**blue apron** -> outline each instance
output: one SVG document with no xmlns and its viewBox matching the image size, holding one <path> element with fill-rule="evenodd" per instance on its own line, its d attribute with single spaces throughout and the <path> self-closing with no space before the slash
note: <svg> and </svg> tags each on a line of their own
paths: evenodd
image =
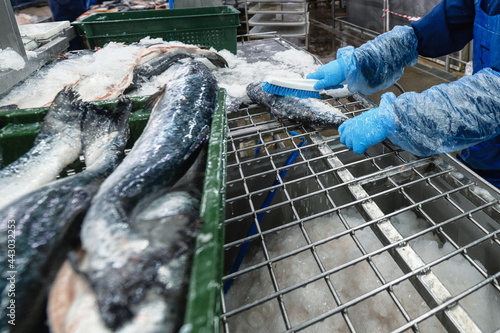
<svg viewBox="0 0 500 333">
<path fill-rule="evenodd" d="M 486 0 L 475 0 L 475 8 L 476 12 L 475 16 L 473 33 L 474 37 L 473 43 L 474 69 L 474 74 L 483 68 L 490 67 L 499 70 L 500 60 L 500 15 L 491 16 L 485 13 L 481 7 L 481 3 Z M 462 151 L 458 156 L 463 161 L 477 173 L 497 187 L 500 187 L 500 135 L 492 139 L 480 143 Z"/>
</svg>

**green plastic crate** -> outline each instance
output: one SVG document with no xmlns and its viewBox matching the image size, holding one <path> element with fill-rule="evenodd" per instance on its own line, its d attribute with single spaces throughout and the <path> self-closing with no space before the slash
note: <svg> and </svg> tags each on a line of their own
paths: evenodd
<svg viewBox="0 0 500 333">
<path fill-rule="evenodd" d="M 201 231 L 202 236 L 197 239 L 191 274 L 189 290 L 187 297 L 186 313 L 182 332 L 219 332 L 219 319 L 221 311 L 221 284 L 223 264 L 224 226 L 225 213 L 226 151 L 227 122 L 225 105 L 226 93 L 225 89 L 219 89 L 216 108 L 212 119 L 202 199 L 201 200 L 200 215 L 205 222 Z M 7 118 L 10 122 L 0 129 L 0 147 L 4 157 L 11 161 L 15 160 L 30 149 L 36 136 L 41 128 L 41 121 L 49 108 L 31 109 L 9 111 L 0 118 L 4 123 Z M 132 97 L 133 113 L 129 122 L 131 130 L 129 142 L 130 147 L 141 134 L 149 118 L 149 112 L 144 109 L 147 103 L 148 97 Z M 78 173 L 83 164 L 79 160 L 68 167 Z M 111 105 L 118 100 L 93 102 L 100 105 Z"/>
<path fill-rule="evenodd" d="M 148 36 L 155 38 L 161 37 L 165 41 L 179 41 L 185 43 L 213 47 L 217 50 L 227 49 L 236 55 L 237 38 L 236 29 L 240 26 L 239 17 L 239 11 L 231 6 L 208 7 L 173 9 L 102 13 L 92 14 L 72 23 L 76 28 L 79 34 L 86 39 L 90 48 L 101 47 L 111 41 L 129 43 L 137 42 L 141 39 Z"/>
<path fill-rule="evenodd" d="M 0 167 L 6 166 L 20 157 L 31 148 L 36 137 L 41 128 L 41 124 L 48 110 L 48 107 L 39 107 L 41 108 L 21 109 L 4 111 L 0 112 L 0 144 L 1 160 Z M 130 138 L 126 148 L 131 148 L 132 144 L 141 134 L 149 118 L 149 111 L 145 110 L 146 105 L 150 96 L 131 97 L 133 112 L 129 120 L 130 130 Z M 117 103 L 118 100 L 95 101 L 94 104 L 102 106 L 110 106 Z"/>
<path fill-rule="evenodd" d="M 225 108 L 226 90 L 220 89 L 218 97 L 218 107 L 219 111 L 214 114 L 212 123 L 203 194 L 201 202 L 200 215 L 205 222 L 201 232 L 205 237 L 197 239 L 195 257 L 194 255 L 184 324 L 180 331 L 184 333 L 193 332 L 198 333 L 207 332 L 220 332 L 221 296 L 221 285 L 223 270 L 223 257 L 226 185 L 226 154 L 227 120 Z"/>
</svg>

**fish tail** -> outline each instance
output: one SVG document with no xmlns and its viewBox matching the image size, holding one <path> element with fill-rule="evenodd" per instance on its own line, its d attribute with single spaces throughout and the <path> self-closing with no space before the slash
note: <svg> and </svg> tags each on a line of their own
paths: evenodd
<svg viewBox="0 0 500 333">
<path fill-rule="evenodd" d="M 200 48 L 196 53 L 195 51 L 195 56 L 198 56 L 203 57 L 207 59 L 214 65 L 219 68 L 224 68 L 229 67 L 228 63 L 227 63 L 226 59 L 217 53 L 206 49 L 202 49 Z"/>
<path fill-rule="evenodd" d="M 79 98 L 79 94 L 69 86 L 62 89 L 56 96 L 50 107 L 46 116 L 45 115 L 44 123 L 41 130 L 41 135 L 49 135 L 59 133 L 61 126 L 79 126 L 81 119 L 81 110 L 79 106 L 81 102 Z"/>
<path fill-rule="evenodd" d="M 113 129 L 118 130 L 129 130 L 128 124 L 128 120 L 131 114 L 132 110 L 132 103 L 130 99 L 126 97 L 121 97 L 118 101 L 115 111 L 112 116 L 111 124 Z"/>
<path fill-rule="evenodd" d="M 211 63 L 217 67 L 222 68 L 226 68 L 229 66 L 225 58 L 214 52 L 210 52 L 212 53 L 210 57 L 207 57 L 207 58 Z"/>
<path fill-rule="evenodd" d="M 181 53 L 188 54 L 194 58 L 199 57 L 203 57 L 209 60 L 213 64 L 217 67 L 221 68 L 228 67 L 228 63 L 223 57 L 216 53 L 209 50 L 197 47 L 191 47 L 185 46 L 187 47 L 175 47 L 168 51 L 169 52 Z"/>
<path fill-rule="evenodd" d="M 172 190 L 189 190 L 197 195 L 194 196 L 200 199 L 201 197 L 201 192 L 203 187 L 203 183 L 207 161 L 208 149 L 208 140 L 207 140 L 201 144 L 199 148 L 199 152 L 193 155 L 194 161 L 183 177 L 178 180 L 174 185 Z"/>
<path fill-rule="evenodd" d="M 92 103 L 87 103 L 83 102 L 85 110 L 82 117 L 82 121 L 81 125 L 82 129 L 82 141 L 84 153 L 85 155 L 92 145 L 101 138 L 114 132 L 118 132 L 118 136 L 114 137 L 115 144 L 119 150 L 123 149 L 129 137 L 130 130 L 128 124 L 128 120 L 131 114 L 132 106 L 130 99 L 123 97 L 118 100 L 116 106 L 112 107 L 99 106 Z"/>
<path fill-rule="evenodd" d="M 56 107 L 60 106 L 64 106 L 70 104 L 77 104 L 81 102 L 80 97 L 77 91 L 75 90 L 70 86 L 67 86 L 61 90 L 56 96 L 52 104 L 56 106 Z"/>
<path fill-rule="evenodd" d="M 153 110 L 155 105 L 161 98 L 165 92 L 165 87 L 164 85 L 161 89 L 154 94 L 150 96 L 146 102 L 145 109 L 148 110 L 152 111 Z"/>
</svg>

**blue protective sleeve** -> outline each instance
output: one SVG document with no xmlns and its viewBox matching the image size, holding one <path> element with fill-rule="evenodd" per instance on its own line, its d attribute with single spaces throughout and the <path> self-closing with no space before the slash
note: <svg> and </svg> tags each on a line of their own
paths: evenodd
<svg viewBox="0 0 500 333">
<path fill-rule="evenodd" d="M 421 93 L 412 92 L 403 94 L 392 101 L 392 109 L 395 119 L 396 129 L 387 136 L 393 143 L 418 156 L 427 156 L 438 153 L 458 151 L 494 137 L 500 134 L 500 73 L 488 68 L 486 68 L 471 76 L 464 77 L 452 83 L 435 86 Z M 382 99 L 394 99 L 394 93 L 383 94 Z"/>
<path fill-rule="evenodd" d="M 417 38 L 412 28 L 407 26 L 396 26 L 390 31 L 378 36 L 373 40 L 369 41 L 356 49 L 351 46 L 339 49 L 337 53 L 337 58 L 341 58 L 344 62 L 346 66 L 344 71 L 348 88 L 351 92 L 360 92 L 364 94 L 371 94 L 389 87 L 395 83 L 402 75 L 405 67 L 416 64 L 418 58 L 417 47 Z"/>
</svg>

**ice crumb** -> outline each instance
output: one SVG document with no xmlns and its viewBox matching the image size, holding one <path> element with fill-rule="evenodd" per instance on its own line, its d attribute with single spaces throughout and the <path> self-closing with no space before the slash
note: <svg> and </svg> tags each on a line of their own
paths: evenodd
<svg viewBox="0 0 500 333">
<path fill-rule="evenodd" d="M 204 243 L 209 242 L 213 237 L 212 233 L 209 233 L 205 234 L 199 234 L 198 237 L 199 240 Z"/>
<path fill-rule="evenodd" d="M 289 78 L 303 78 L 308 74 L 317 70 L 319 65 L 315 63 L 315 59 L 309 54 L 298 50 L 288 50 L 276 53 L 267 61 L 248 62 L 245 58 L 245 53 L 240 50 L 236 56 L 225 49 L 217 53 L 225 58 L 228 63 L 228 68 L 215 68 L 212 64 L 207 64 L 212 70 L 217 79 L 219 86 L 226 89 L 228 95 L 234 98 L 248 98 L 246 94 L 246 88 L 248 84 L 256 82 L 265 81 L 271 76 Z"/>
<path fill-rule="evenodd" d="M 22 13 L 16 13 L 15 15 L 15 19 L 17 24 L 20 25 L 34 24 L 38 22 L 40 18 L 38 16 Z"/>
<path fill-rule="evenodd" d="M 486 190 L 480 187 L 476 186 L 472 186 L 471 188 L 472 192 L 473 192 L 479 196 L 483 199 L 488 202 L 496 201 L 496 199 Z"/>
<path fill-rule="evenodd" d="M 126 45 L 119 43 L 110 42 L 101 49 L 91 54 L 77 55 L 70 59 L 46 67 L 30 78 L 22 85 L 12 90 L 5 98 L 0 101 L 0 105 L 15 104 L 20 108 L 39 107 L 49 105 L 57 93 L 65 86 L 69 85 L 74 86 L 83 100 L 92 100 L 98 98 L 109 87 L 119 86 L 126 82 L 125 74 L 135 66 L 136 59 L 141 47 L 161 43 L 167 46 L 194 46 L 175 41 L 165 42 L 160 38 L 145 37 L 138 44 Z M 217 80 L 220 87 L 225 88 L 229 97 L 247 100 L 246 88 L 249 83 L 265 81 L 268 76 L 275 76 L 289 78 L 303 78 L 308 74 L 317 70 L 319 64 L 315 63 L 314 57 L 305 52 L 293 49 L 275 53 L 268 60 L 249 63 L 245 58 L 245 53 L 240 50 L 237 56 L 227 50 L 223 50 L 216 52 L 228 62 L 228 68 L 217 68 L 205 58 L 197 58 L 211 69 Z M 149 80 L 130 96 L 141 96 L 153 94 L 170 79 L 168 73 L 164 73 Z M 98 79 L 93 79 L 93 74 L 98 74 Z M 29 53 L 28 58 L 33 56 L 37 53 Z M 27 93 L 30 97 L 35 96 L 35 98 L 26 98 Z"/>
<path fill-rule="evenodd" d="M 26 56 L 27 54 L 28 59 L 32 59 L 37 58 L 38 55 L 37 52 L 33 51 L 26 51 Z"/>
<path fill-rule="evenodd" d="M 322 272 L 310 249 L 280 260 L 272 259 L 308 245 L 299 225 L 265 237 L 266 244 L 279 290 L 299 284 Z M 403 326 L 406 322 L 388 292 L 381 292 L 349 308 L 347 313 L 357 332 L 388 332 Z M 293 326 L 314 318 L 334 309 L 338 306 L 325 279 L 320 279 L 283 295 L 283 304 Z M 382 282 L 367 261 L 362 261 L 329 275 L 329 279 L 342 303 L 349 302 L 380 286 Z M 259 300 L 276 291 L 266 266 L 237 277 L 225 298 L 227 311 L 232 311 L 243 305 Z M 229 327 L 236 332 L 251 332 L 263 330 L 276 332 L 286 330 L 278 299 L 272 299 L 264 303 L 228 318 Z M 500 326 L 500 318 L 494 314 L 500 312 L 500 295 L 489 285 L 459 302 L 484 331 L 490 331 Z M 457 255 L 431 269 L 454 295 L 468 288 L 482 279 L 478 271 L 461 255 Z M 345 264 L 363 255 L 352 236 L 348 234 L 317 246 L 313 249 L 326 271 Z M 405 280 L 391 289 L 410 317 L 415 318 L 428 311 L 428 306 L 409 280 Z M 306 222 L 302 225 L 313 243 L 346 230 L 336 213 Z M 453 250 L 452 244 L 442 243 L 431 232 L 410 243 L 426 262 L 443 256 Z M 408 236 L 430 226 L 410 210 L 391 219 L 401 234 Z M 388 251 L 370 258 L 386 282 L 402 277 L 403 273 Z M 339 313 L 312 326 L 312 331 L 349 332 L 343 316 Z M 368 253 L 381 249 L 383 245 L 369 227 L 355 232 L 358 241 Z M 262 249 L 257 245 L 249 250 L 241 268 L 245 269 L 265 261 Z M 417 324 L 422 332 L 447 332 L 435 316 Z M 360 226 L 366 222 L 353 207 L 343 212 L 343 216 L 351 227 Z"/>
<path fill-rule="evenodd" d="M 343 87 L 342 88 L 326 90 L 326 94 L 327 94 L 333 98 L 341 98 L 349 96 L 353 94 L 353 93 L 348 90 L 347 85 L 343 85 Z"/>
<path fill-rule="evenodd" d="M 464 175 L 461 173 L 457 171 L 452 171 L 454 172 L 450 172 L 450 175 L 454 177 L 459 180 L 460 180 L 464 179 Z"/>
<path fill-rule="evenodd" d="M 15 51 L 11 48 L 7 48 L 5 49 L 1 49 L 0 52 L 0 71 L 15 70 L 19 70 L 23 69 L 26 63 L 22 56 L 20 55 Z"/>
</svg>

